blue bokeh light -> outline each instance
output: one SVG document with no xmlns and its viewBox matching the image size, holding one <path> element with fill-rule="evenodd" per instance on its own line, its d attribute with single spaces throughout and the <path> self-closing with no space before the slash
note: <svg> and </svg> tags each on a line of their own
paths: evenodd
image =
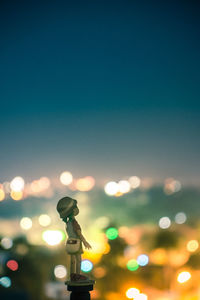
<svg viewBox="0 0 200 300">
<path fill-rule="evenodd" d="M 140 266 L 146 266 L 147 265 L 149 261 L 149 257 L 145 254 L 142 254 L 137 257 L 137 261 Z"/>
<path fill-rule="evenodd" d="M 93 267 L 93 263 L 89 260 L 85 259 L 87 260 L 83 260 L 81 263 L 81 270 L 86 273 L 91 271 Z"/>
<path fill-rule="evenodd" d="M 8 288 L 11 286 L 11 279 L 9 277 L 5 276 L 0 278 L 0 283 L 3 287 Z"/>
</svg>

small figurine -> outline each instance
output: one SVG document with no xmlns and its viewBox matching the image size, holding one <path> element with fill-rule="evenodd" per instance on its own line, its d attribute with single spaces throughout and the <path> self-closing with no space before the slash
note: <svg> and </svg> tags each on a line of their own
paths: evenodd
<svg viewBox="0 0 200 300">
<path fill-rule="evenodd" d="M 65 197 L 61 199 L 60 199 L 57 205 L 57 210 L 59 214 L 61 219 L 66 223 L 66 230 L 68 235 L 68 239 L 66 245 L 66 250 L 68 254 L 69 254 L 71 258 L 70 269 L 70 278 L 71 282 L 83 282 L 90 281 L 86 276 L 82 275 L 81 274 L 81 255 L 83 252 L 82 243 L 83 243 L 86 249 L 90 249 L 91 247 L 82 234 L 80 225 L 78 223 L 75 218 L 79 213 L 79 210 L 77 206 L 77 201 L 69 197 Z"/>
</svg>

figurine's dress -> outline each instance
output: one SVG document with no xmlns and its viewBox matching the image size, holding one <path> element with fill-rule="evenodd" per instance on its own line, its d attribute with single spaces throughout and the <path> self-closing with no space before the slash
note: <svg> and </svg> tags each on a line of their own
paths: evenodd
<svg viewBox="0 0 200 300">
<path fill-rule="evenodd" d="M 78 230 L 82 231 L 81 230 L 81 228 L 77 221 L 74 219 L 67 221 L 67 223 L 66 229 L 68 236 L 68 238 L 75 238 L 80 240 L 80 248 L 78 252 L 75 254 L 81 254 L 83 253 L 82 242 L 79 237 L 77 233 Z"/>
</svg>

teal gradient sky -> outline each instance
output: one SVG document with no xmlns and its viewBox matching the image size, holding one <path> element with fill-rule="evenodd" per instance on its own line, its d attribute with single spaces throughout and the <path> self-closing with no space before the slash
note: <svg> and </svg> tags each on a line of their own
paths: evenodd
<svg viewBox="0 0 200 300">
<path fill-rule="evenodd" d="M 199 81 L 200 59 L 200 37 L 199 5 L 197 1 L 122 1 L 59 1 L 1 1 L 0 10 L 1 45 L 0 50 L 0 92 L 1 110 L 0 126 L 1 132 L 0 181 L 9 180 L 18 174 L 31 179 L 42 175 L 55 176 L 65 169 L 70 170 L 75 176 L 92 175 L 99 180 L 114 179 L 131 175 L 147 176 L 159 180 L 169 176 L 173 176 L 189 183 L 198 183 L 200 175 L 200 141 L 199 137 L 200 125 Z"/>
</svg>

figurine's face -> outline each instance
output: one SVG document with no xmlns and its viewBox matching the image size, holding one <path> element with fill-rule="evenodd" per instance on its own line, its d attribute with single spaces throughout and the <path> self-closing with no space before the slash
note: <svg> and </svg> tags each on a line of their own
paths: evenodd
<svg viewBox="0 0 200 300">
<path fill-rule="evenodd" d="M 73 209 L 73 215 L 75 216 L 79 214 L 79 210 L 77 206 Z"/>
</svg>

